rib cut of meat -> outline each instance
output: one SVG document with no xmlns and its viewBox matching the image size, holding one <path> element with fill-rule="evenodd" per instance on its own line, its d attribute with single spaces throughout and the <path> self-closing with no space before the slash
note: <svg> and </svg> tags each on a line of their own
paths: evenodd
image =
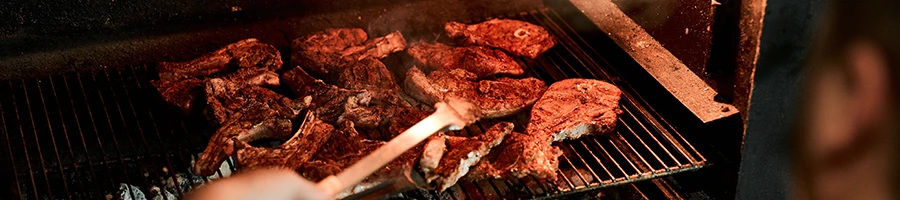
<svg viewBox="0 0 900 200">
<path fill-rule="evenodd" d="M 558 167 L 558 157 L 562 155 L 562 151 L 544 140 L 540 138 L 529 135 L 514 132 L 508 135 L 507 137 L 499 146 L 495 148 L 474 167 L 473 167 L 465 178 L 469 180 L 491 179 L 520 178 L 531 175 L 543 179 L 555 180 Z"/>
<path fill-rule="evenodd" d="M 226 157 L 234 153 L 234 143 L 233 139 L 248 142 L 263 138 L 288 139 L 292 125 L 291 121 L 306 105 L 302 102 L 295 102 L 274 92 L 264 88 L 216 78 L 208 80 L 206 85 L 207 99 L 208 104 L 206 112 L 208 120 L 212 123 L 221 126 L 213 135 L 203 153 L 195 163 L 194 174 L 204 176 L 211 175 L 218 167 Z"/>
<path fill-rule="evenodd" d="M 200 79 L 192 78 L 185 78 L 187 79 L 175 80 L 155 80 L 151 81 L 152 85 L 157 88 L 163 100 L 179 108 L 183 113 L 192 113 L 195 109 L 199 109 L 205 104 L 204 97 L 204 91 L 205 81 Z"/>
<path fill-rule="evenodd" d="M 524 74 L 523 68 L 511 57 L 501 51 L 480 46 L 454 47 L 439 43 L 434 43 L 416 42 L 407 50 L 408 54 L 423 64 L 421 67 L 428 70 L 441 70 L 464 69 L 475 74 L 479 78 L 484 78 L 493 76 L 499 74 L 503 74 L 516 76 Z"/>
<path fill-rule="evenodd" d="M 297 67 L 282 74 L 282 80 L 293 92 L 298 97 L 304 97 L 309 96 L 309 109 L 313 111 L 318 118 L 328 123 L 336 123 L 344 111 L 344 105 L 347 101 L 349 97 L 356 96 L 366 96 L 371 94 L 364 90 L 349 90 L 325 83 L 323 80 L 316 79 L 305 72 L 302 68 Z"/>
<path fill-rule="evenodd" d="M 486 46 L 502 49 L 514 55 L 532 58 L 533 59 L 548 50 L 556 44 L 556 39 L 543 27 L 522 21 L 505 19 L 493 19 L 478 24 L 468 25 L 456 22 L 451 22 L 445 23 L 444 28 L 449 36 L 454 37 L 463 38 L 466 43 L 471 44 Z"/>
<path fill-rule="evenodd" d="M 534 78 L 515 79 L 503 77 L 495 80 L 486 80 L 476 81 L 476 76 L 470 72 L 460 69 L 456 69 L 449 71 L 434 71 L 426 77 L 423 72 L 414 67 L 407 72 L 404 88 L 409 95 L 427 104 L 432 104 L 450 97 L 455 97 L 469 100 L 477 106 L 481 113 L 480 118 L 495 118 L 508 116 L 520 112 L 530 105 L 534 104 L 547 87 L 542 80 Z"/>
<path fill-rule="evenodd" d="M 600 134 L 610 132 L 615 128 L 618 115 L 622 113 L 618 104 L 622 92 L 615 86 L 607 82 L 590 79 L 580 79 L 576 78 L 559 81 L 551 85 L 531 111 L 531 117 L 526 132 L 531 135 L 547 138 L 546 142 L 575 139 L 588 134 Z"/>
<path fill-rule="evenodd" d="M 237 151 L 235 158 L 242 169 L 249 169 L 265 167 L 283 167 L 291 169 L 299 169 L 303 165 L 309 162 L 312 157 L 332 135 L 336 132 L 333 126 L 315 118 L 312 113 L 307 113 L 303 123 L 295 134 L 283 144 L 275 148 L 254 147 L 243 141 L 236 138 L 235 141 Z"/>
<path fill-rule="evenodd" d="M 205 90 L 207 103 L 206 115 L 209 121 L 214 125 L 219 125 L 230 119 L 237 113 L 242 113 L 245 115 L 257 115 L 257 113 L 251 113 L 250 110 L 271 110 L 278 118 L 285 119 L 293 119 L 305 106 L 300 102 L 296 102 L 277 93 L 268 89 L 237 82 L 230 81 L 218 78 L 212 78 L 207 81 Z"/>
<path fill-rule="evenodd" d="M 158 64 L 160 80 L 150 81 L 159 91 L 163 100 L 180 108 L 183 112 L 188 113 L 200 109 L 204 103 L 203 99 L 205 78 L 221 76 L 225 79 L 236 82 L 252 85 L 277 87 L 280 83 L 278 75 L 274 72 L 282 66 L 281 58 L 277 49 L 270 45 L 264 44 L 255 39 L 250 38 L 228 45 L 216 51 L 187 62 L 162 62 Z"/>
<path fill-rule="evenodd" d="M 456 182 L 468 172 L 470 167 L 476 164 L 485 155 L 491 152 L 491 149 L 498 145 L 503 141 L 504 137 L 512 131 L 514 124 L 507 122 L 502 122 L 493 126 L 481 135 L 470 137 L 450 136 L 446 135 L 438 137 L 434 137 L 425 145 L 423 156 L 420 162 L 420 167 L 426 175 L 426 179 L 429 183 L 436 182 L 439 191 L 442 191 L 456 184 Z M 439 163 L 434 163 L 434 160 L 439 160 Z M 446 149 L 445 153 L 442 149 Z"/>
<path fill-rule="evenodd" d="M 161 80 L 174 80 L 192 77 L 206 76 L 236 70 L 236 68 L 260 68 L 275 72 L 274 71 L 280 69 L 283 63 L 279 52 L 275 47 L 261 42 L 253 38 L 249 38 L 226 46 L 216 51 L 187 62 L 162 62 L 158 65 Z"/>
<path fill-rule="evenodd" d="M 260 109 L 258 110 L 249 110 L 247 116 L 242 113 L 236 113 L 230 120 L 225 122 L 213 135 L 203 152 L 194 164 L 193 173 L 198 176 L 206 176 L 213 175 L 227 156 L 233 155 L 235 148 L 234 140 L 236 139 L 241 141 L 248 142 L 263 138 L 285 139 L 290 136 L 291 124 L 290 120 L 275 118 L 275 111 L 271 110 Z"/>
<path fill-rule="evenodd" d="M 406 41 L 399 32 L 393 32 L 383 37 L 375 38 L 367 41 L 367 35 L 362 29 L 356 28 L 337 28 L 314 33 L 297 39 L 292 42 L 292 62 L 297 64 L 308 70 L 313 74 L 325 76 L 339 72 L 348 65 L 367 58 L 381 59 L 392 53 L 406 49 Z"/>
<path fill-rule="evenodd" d="M 388 96 L 382 99 L 377 99 L 370 97 L 366 94 L 349 97 L 344 106 L 344 111 L 338 120 L 348 120 L 352 121 L 362 128 L 382 130 L 383 137 L 378 139 L 389 139 L 399 134 L 428 116 L 428 112 L 417 109 L 401 99 L 397 96 Z"/>
</svg>

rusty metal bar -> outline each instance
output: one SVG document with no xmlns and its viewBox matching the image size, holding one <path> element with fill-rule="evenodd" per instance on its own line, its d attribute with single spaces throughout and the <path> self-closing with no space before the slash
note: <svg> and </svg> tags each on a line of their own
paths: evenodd
<svg viewBox="0 0 900 200">
<path fill-rule="evenodd" d="M 72 198 L 71 194 L 72 194 L 69 190 L 67 181 L 66 176 L 63 169 L 63 164 L 60 158 L 60 156 L 51 122 L 49 116 L 46 106 L 47 105 L 44 99 L 43 91 L 39 81 L 37 86 L 40 97 L 42 107 L 45 117 L 49 131 L 50 138 L 53 143 L 53 148 L 56 155 L 57 165 L 61 178 L 63 182 L 64 189 L 67 195 L 67 198 Z M 74 156 L 73 157 L 72 166 L 77 169 L 77 166 L 75 165 Z M 68 143 L 68 136 L 66 136 L 66 140 Z M 37 131 L 35 128 L 35 134 Z M 34 123 L 31 124 L 34 125 Z"/>
<path fill-rule="evenodd" d="M 18 107 L 16 101 L 17 101 L 14 94 L 14 90 L 11 80 L 9 84 L 10 88 L 10 92 L 9 95 L 12 99 L 14 109 L 14 113 L 16 117 L 17 124 L 18 124 L 22 142 L 23 145 L 27 144 L 25 140 L 25 136 L 21 122 L 18 111 Z M 29 155 L 27 146 L 23 148 L 26 158 L 26 163 L 29 170 L 29 174 L 31 181 L 35 199 L 39 198 L 37 190 L 38 189 L 35 183 L 34 175 L 34 171 L 31 167 L 30 155 Z M 44 175 L 46 179 L 46 169 L 43 169 Z M 50 180 L 47 180 L 48 185 Z M 49 187 L 51 186 L 47 185 L 49 189 Z"/>
<path fill-rule="evenodd" d="M 78 118 L 77 112 L 75 109 L 76 107 L 73 98 L 71 94 L 71 90 L 65 77 L 63 74 L 63 82 L 67 96 L 72 109 L 72 115 L 75 120 L 76 125 L 80 138 L 83 147 L 85 151 L 85 159 L 87 160 L 92 180 L 96 181 L 97 179 L 96 175 L 92 161 L 91 154 L 88 149 L 86 141 L 86 138 L 82 129 L 80 120 Z M 103 159 L 105 164 L 108 170 L 110 166 L 106 163 L 107 159 L 104 155 Z M 98 195 L 104 195 L 100 192 L 98 187 L 94 187 Z M 59 112 L 61 119 L 64 119 L 61 108 Z M 59 104 L 58 95 L 54 95 L 55 99 Z M 110 184 L 115 184 L 111 178 L 110 180 Z M 53 79 L 51 77 L 51 85 L 56 85 L 52 83 Z M 53 86 L 53 90 L 56 92 L 55 86 Z M 102 147 L 100 152 L 103 153 Z"/>
<path fill-rule="evenodd" d="M 12 145 L 10 140 L 7 126 L 6 121 L 5 114 L 3 110 L 2 103 L 0 103 L 0 124 L 1 122 L 4 130 L 4 135 L 7 143 L 7 147 L 11 163 L 11 167 L 13 170 L 13 177 L 14 177 L 17 190 L 17 192 L 21 192 L 22 191 L 21 184 L 18 174 L 18 170 L 16 167 L 16 162 L 14 157 L 12 153 L 13 152 Z M 33 180 L 32 181 L 32 187 L 34 187 Z M 29 174 L 31 174 L 30 171 Z"/>
<path fill-rule="evenodd" d="M 125 173 L 126 181 L 129 185 L 133 183 L 128 175 L 127 167 L 123 164 L 125 163 L 122 153 L 121 149 L 119 147 L 118 140 L 114 134 L 115 130 L 112 126 L 107 108 L 100 92 L 99 88 L 96 88 L 97 98 L 100 98 L 101 106 L 106 116 L 107 123 L 109 126 L 110 134 L 113 140 L 115 149 L 123 169 Z M 136 197 L 134 193 L 131 189 L 127 189 L 132 198 Z M 84 90 L 83 82 L 78 75 L 79 84 L 80 82 L 83 92 Z M 93 72 L 90 72 L 93 81 L 96 82 L 96 79 Z M 89 102 L 87 99 L 87 95 L 85 95 L 85 101 Z M 98 143 L 100 143 L 100 140 L 98 136 Z M 99 131 L 97 133 L 99 136 Z"/>
</svg>

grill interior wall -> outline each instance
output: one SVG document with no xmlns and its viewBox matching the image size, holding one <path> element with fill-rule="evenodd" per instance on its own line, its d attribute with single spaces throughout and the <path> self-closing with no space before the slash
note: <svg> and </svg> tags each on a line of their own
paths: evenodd
<svg viewBox="0 0 900 200">
<path fill-rule="evenodd" d="M 180 188 L 209 180 L 205 178 L 180 177 L 191 167 L 191 161 L 202 149 L 213 130 L 200 118 L 179 116 L 167 110 L 148 80 L 157 79 L 154 65 L 70 73 L 36 79 L 14 80 L 0 83 L 0 101 L 0 118 L 3 136 L 0 145 L 10 152 L 2 159 L 8 159 L 15 174 L 16 188 L 24 198 L 101 198 L 105 195 L 117 193 L 122 182 L 145 189 L 153 186 L 164 186 L 168 182 L 188 181 L 188 184 L 173 184 L 173 195 L 179 195 L 188 188 Z M 559 38 L 561 43 L 536 60 L 519 60 L 531 76 L 539 78 L 550 84 L 556 80 L 576 77 L 593 78 L 613 82 L 625 92 L 621 104 L 624 112 L 614 133 L 555 144 L 565 152 L 560 159 L 559 182 L 544 182 L 531 177 L 518 180 L 464 182 L 439 195 L 443 199 L 498 197 L 513 198 L 545 197 L 624 184 L 699 168 L 706 165 L 706 160 L 681 134 L 648 107 L 646 103 L 603 57 L 607 47 L 595 47 L 587 41 L 557 13 L 548 9 L 519 13 L 499 17 L 524 20 L 546 27 Z M 447 40 L 438 29 L 403 32 L 411 40 Z M 455 133 L 461 135 L 477 135 L 499 120 L 486 120 Z M 516 131 L 523 131 L 529 116 L 525 113 L 505 120 L 516 123 Z M 410 65 L 409 58 L 393 56 L 384 61 L 391 67 Z M 229 160 L 216 176 L 228 175 L 235 167 Z"/>
</svg>

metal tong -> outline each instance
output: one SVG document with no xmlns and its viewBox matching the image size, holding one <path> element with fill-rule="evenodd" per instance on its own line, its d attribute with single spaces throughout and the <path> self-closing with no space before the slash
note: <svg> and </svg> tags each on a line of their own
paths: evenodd
<svg viewBox="0 0 900 200">
<path fill-rule="evenodd" d="M 365 157 L 340 173 L 339 174 L 330 176 L 317 183 L 317 187 L 328 195 L 333 197 L 341 192 L 346 190 L 357 184 L 367 177 L 422 141 L 431 135 L 439 131 L 456 130 L 460 130 L 467 125 L 477 120 L 479 115 L 476 107 L 471 103 L 463 99 L 449 98 L 444 102 L 438 102 L 435 106 L 437 111 L 411 127 L 382 146 L 369 155 Z M 395 183 L 402 189 L 417 185 L 414 178 L 410 178 L 415 172 L 405 171 L 406 177 L 384 183 L 380 185 L 383 188 L 388 187 Z"/>
</svg>

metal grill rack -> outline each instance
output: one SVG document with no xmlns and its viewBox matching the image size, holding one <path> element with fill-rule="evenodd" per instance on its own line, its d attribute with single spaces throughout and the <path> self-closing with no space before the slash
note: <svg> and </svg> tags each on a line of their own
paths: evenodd
<svg viewBox="0 0 900 200">
<path fill-rule="evenodd" d="M 32 79 L 0 82 L 0 143 L 4 152 L 0 160 L 7 162 L 20 196 L 26 199 L 94 199 L 119 193 L 125 182 L 142 190 L 124 190 L 124 196 L 155 196 L 148 188 L 161 187 L 161 199 L 178 196 L 211 177 L 191 177 L 188 172 L 196 153 L 201 151 L 213 130 L 201 118 L 184 118 L 167 110 L 149 81 L 157 78 L 153 65 L 131 68 L 107 69 Z M 528 21 L 548 28 L 559 40 L 559 44 L 536 60 L 518 60 L 529 69 L 529 75 L 545 80 L 549 84 L 561 79 L 579 77 L 606 80 L 619 86 L 625 92 L 620 102 L 623 112 L 614 133 L 589 137 L 555 144 L 565 152 L 560 159 L 559 182 L 548 182 L 529 177 L 517 180 L 493 180 L 463 182 L 440 194 L 430 193 L 443 199 L 539 198 L 552 197 L 639 181 L 703 167 L 707 161 L 684 137 L 648 106 L 627 81 L 620 78 L 614 68 L 557 13 L 548 8 L 503 17 Z M 516 122 L 517 131 L 522 131 L 529 117 L 526 113 L 511 118 L 480 122 L 456 134 L 477 135 L 499 120 Z M 229 160 L 217 173 L 216 177 L 226 176 L 236 168 Z"/>
</svg>

